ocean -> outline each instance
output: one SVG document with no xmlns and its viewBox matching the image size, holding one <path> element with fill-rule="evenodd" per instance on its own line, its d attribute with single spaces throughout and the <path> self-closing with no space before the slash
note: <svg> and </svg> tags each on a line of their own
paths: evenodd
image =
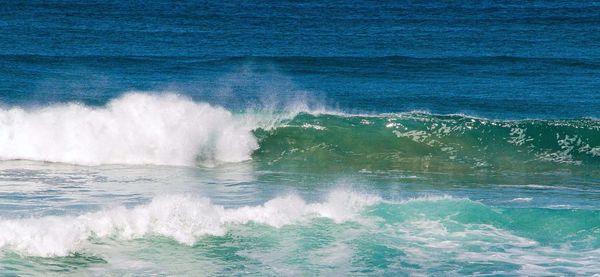
<svg viewBox="0 0 600 277">
<path fill-rule="evenodd" d="M 34 0 L 1 2 L 0 13 L 0 276 L 64 275 L 79 276 L 423 276 L 594 276 L 600 273 L 600 3 L 592 1 L 299 1 L 131 1 Z"/>
</svg>

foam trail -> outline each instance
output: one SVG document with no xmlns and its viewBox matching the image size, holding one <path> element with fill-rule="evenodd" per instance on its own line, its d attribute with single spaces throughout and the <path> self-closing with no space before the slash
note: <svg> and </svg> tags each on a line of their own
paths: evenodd
<svg viewBox="0 0 600 277">
<path fill-rule="evenodd" d="M 336 222 L 341 222 L 353 219 L 363 208 L 381 201 L 379 197 L 342 190 L 337 190 L 330 193 L 326 201 L 319 203 L 308 203 L 298 196 L 293 194 L 275 198 L 261 205 L 229 209 L 219 205 L 212 204 L 209 199 L 182 195 L 158 196 L 151 203 L 128 209 L 123 207 L 81 215 L 76 217 L 70 216 L 4 220 L 0 220 L 0 248 L 8 248 L 27 255 L 40 256 L 64 256 L 85 246 L 90 237 L 114 237 L 120 239 L 132 239 L 150 235 L 159 235 L 172 238 L 181 243 L 191 245 L 202 235 L 223 235 L 231 225 L 253 222 L 276 227 L 302 222 L 314 217 L 330 218 Z"/>
<path fill-rule="evenodd" d="M 154 95 L 137 93 L 130 93 L 108 103 L 105 107 L 95 108 L 73 103 L 29 110 L 20 108 L 0 109 L 0 160 L 24 159 L 89 165 L 108 164 L 150 164 L 191 166 L 199 163 L 209 165 L 221 162 L 237 162 L 250 159 L 253 151 L 258 148 L 258 144 L 252 132 L 250 121 L 237 117 L 225 109 L 204 103 L 197 103 L 183 97 L 173 94 Z"/>
</svg>

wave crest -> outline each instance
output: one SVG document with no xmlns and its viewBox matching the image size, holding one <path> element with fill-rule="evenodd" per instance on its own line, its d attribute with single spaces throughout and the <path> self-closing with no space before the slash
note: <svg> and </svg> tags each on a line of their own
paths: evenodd
<svg viewBox="0 0 600 277">
<path fill-rule="evenodd" d="M 95 108 L 76 103 L 72 103 L 28 110 L 20 108 L 0 109 L 0 159 L 5 160 L 23 159 L 91 165 L 106 164 L 150 164 L 190 166 L 199 163 L 210 165 L 221 162 L 237 162 L 250 159 L 253 151 L 258 148 L 258 144 L 247 121 L 222 108 L 203 103 L 194 102 L 184 97 L 173 94 L 158 95 L 137 93 L 130 93 L 108 103 L 105 107 Z"/>
</svg>

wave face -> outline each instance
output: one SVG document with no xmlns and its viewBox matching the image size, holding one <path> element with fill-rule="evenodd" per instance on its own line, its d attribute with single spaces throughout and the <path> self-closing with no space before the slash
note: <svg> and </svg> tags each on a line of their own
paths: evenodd
<svg viewBox="0 0 600 277">
<path fill-rule="evenodd" d="M 95 108 L 75 103 L 32 109 L 12 108 L 0 109 L 0 159 L 7 160 L 22 159 L 90 165 L 107 164 L 150 164 L 191 166 L 199 163 L 208 165 L 223 162 L 238 162 L 250 159 L 250 155 L 258 146 L 249 126 L 243 120 L 222 108 L 203 103 L 197 103 L 183 97 L 172 94 L 155 95 L 136 93 L 130 93 L 112 101 L 102 108 Z"/>
<path fill-rule="evenodd" d="M 600 121 L 589 119 L 567 120 L 489 120 L 458 115 L 442 116 L 420 113 L 406 113 L 375 116 L 322 115 L 300 114 L 284 125 L 268 131 L 259 130 L 260 148 L 255 154 L 255 158 L 271 165 L 306 167 L 317 169 L 345 169 L 385 170 L 394 169 L 439 170 L 482 169 L 517 170 L 554 169 L 558 167 L 587 168 L 600 166 Z"/>
</svg>

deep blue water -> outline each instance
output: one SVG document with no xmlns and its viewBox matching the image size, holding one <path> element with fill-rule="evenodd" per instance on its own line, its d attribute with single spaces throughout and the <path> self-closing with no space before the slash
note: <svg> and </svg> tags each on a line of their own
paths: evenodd
<svg viewBox="0 0 600 277">
<path fill-rule="evenodd" d="M 528 3 L 501 1 L 471 1 L 462 3 L 421 1 L 268 1 L 257 3 L 236 3 L 185 1 L 174 3 L 143 1 L 125 4 L 120 1 L 16 1 L 4 3 L 0 9 L 0 102 L 17 105 L 77 100 L 92 104 L 101 104 L 128 90 L 174 90 L 202 101 L 244 107 L 267 94 L 309 96 L 320 102 L 345 111 L 384 112 L 424 110 L 436 113 L 462 113 L 495 118 L 564 118 L 597 117 L 600 113 L 600 3 L 588 2 L 537 1 Z M 224 87 L 233 92 L 235 100 L 223 96 Z"/>
</svg>

